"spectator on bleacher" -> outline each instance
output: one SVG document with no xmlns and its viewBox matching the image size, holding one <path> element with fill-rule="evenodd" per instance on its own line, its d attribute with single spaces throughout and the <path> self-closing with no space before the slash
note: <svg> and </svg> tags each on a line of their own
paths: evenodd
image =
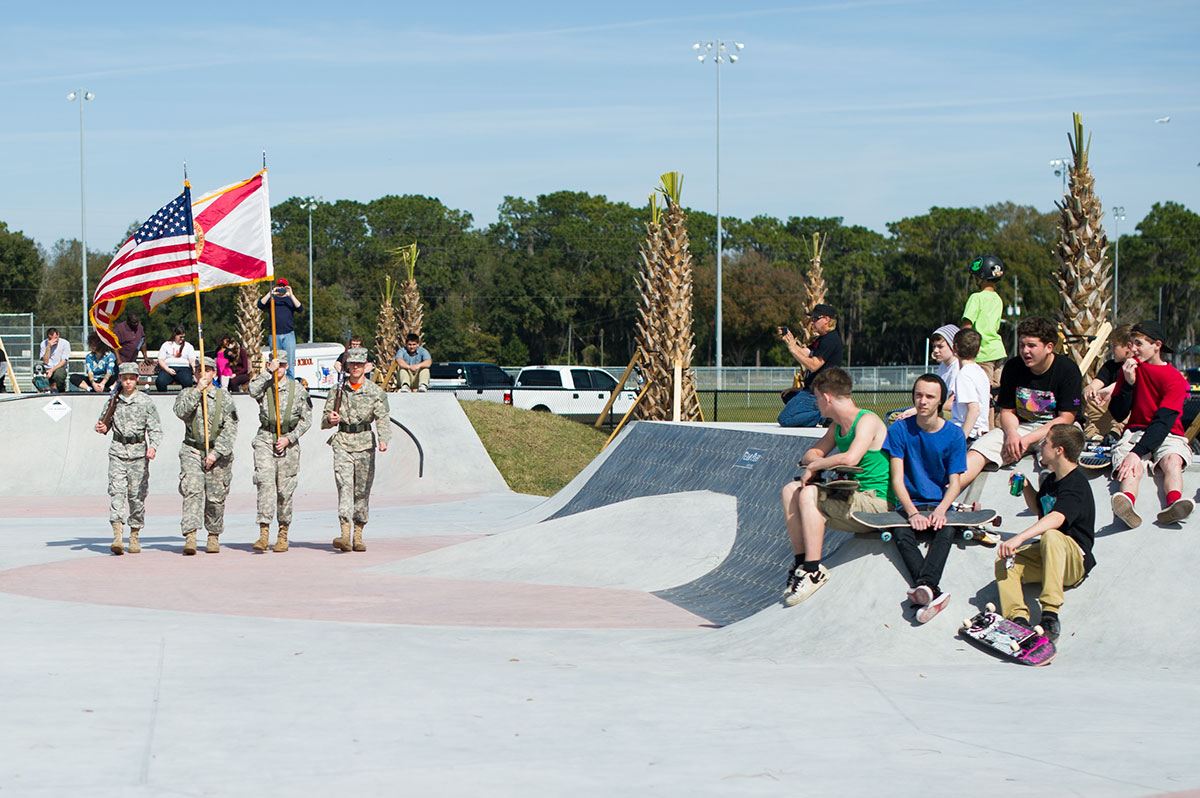
<svg viewBox="0 0 1200 798">
<path fill-rule="evenodd" d="M 150 360 L 146 346 L 144 329 L 140 322 L 138 315 L 130 313 L 124 321 L 116 325 L 115 330 L 119 346 L 116 352 L 117 363 L 136 362 L 139 349 L 142 360 Z"/>
<path fill-rule="evenodd" d="M 172 332 L 172 338 L 161 345 L 157 359 L 159 371 L 155 381 L 158 392 L 165 392 L 170 384 L 177 383 L 182 388 L 188 388 L 195 385 L 196 352 L 190 343 L 186 342 L 186 334 L 183 325 L 177 325 Z"/>
<path fill-rule="evenodd" d="M 240 391 L 252 378 L 248 353 L 243 349 L 235 336 L 231 334 L 222 335 L 221 347 L 218 351 L 216 357 L 217 373 L 220 386 L 231 392 Z"/>
<path fill-rule="evenodd" d="M 49 384 L 51 393 L 67 391 L 67 382 L 68 364 L 71 352 L 70 344 L 59 336 L 57 329 L 51 327 L 47 332 L 47 336 L 40 345 L 39 356 L 40 364 L 45 368 L 45 377 Z"/>
<path fill-rule="evenodd" d="M 76 389 L 82 391 L 107 392 L 117 380 L 117 366 L 115 354 L 94 331 L 88 338 L 89 353 L 85 357 L 83 373 L 70 375 L 70 382 Z"/>
</svg>

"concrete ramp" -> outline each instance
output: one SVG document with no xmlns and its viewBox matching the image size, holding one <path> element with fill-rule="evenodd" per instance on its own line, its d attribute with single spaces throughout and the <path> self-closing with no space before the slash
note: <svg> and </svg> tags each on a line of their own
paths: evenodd
<svg viewBox="0 0 1200 798">
<path fill-rule="evenodd" d="M 52 498 L 64 515 L 76 515 L 77 504 L 96 514 L 97 498 L 106 495 L 108 437 L 94 432 L 94 426 L 107 401 L 106 396 L 77 393 L 8 398 L 0 402 L 0 439 L 5 443 L 0 463 L 0 497 L 35 497 L 38 515 L 47 515 L 44 498 Z M 372 505 L 424 496 L 450 497 L 509 491 L 455 398 L 447 394 L 390 394 L 392 417 L 410 431 L 394 426 L 391 448 L 378 456 Z M 175 395 L 150 394 L 162 421 L 165 436 L 156 460 L 151 463 L 151 500 L 166 498 L 178 512 L 178 452 L 183 436 L 183 423 L 171 412 Z M 302 441 L 298 506 L 309 496 L 327 497 L 336 493 L 332 473 L 332 453 L 326 444 L 331 432 L 320 430 L 318 419 Z M 254 495 L 251 443 L 258 426 L 257 405 L 248 395 L 235 395 L 239 421 L 231 496 L 236 507 L 246 504 L 236 498 Z M 6 501 L 10 512 L 21 513 L 21 501 Z M 314 397 L 314 417 L 318 416 L 324 399 Z M 421 449 L 425 458 L 421 474 Z"/>
</svg>

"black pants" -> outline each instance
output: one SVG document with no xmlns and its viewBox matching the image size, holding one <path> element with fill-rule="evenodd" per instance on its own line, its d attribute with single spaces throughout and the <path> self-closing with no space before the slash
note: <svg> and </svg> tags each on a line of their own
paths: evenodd
<svg viewBox="0 0 1200 798">
<path fill-rule="evenodd" d="M 72 374 L 69 378 L 71 384 L 79 391 L 91 391 L 90 384 L 84 374 Z M 115 382 L 117 378 L 116 374 L 111 374 L 101 385 L 101 390 L 106 393 Z"/>
<path fill-rule="evenodd" d="M 165 392 L 167 388 L 172 382 L 176 382 L 183 388 L 192 387 L 195 383 L 193 372 L 191 367 L 175 367 L 176 374 L 172 375 L 164 371 L 160 370 L 155 380 L 156 388 L 159 392 Z"/>
<path fill-rule="evenodd" d="M 911 526 L 895 530 L 894 541 L 908 571 L 913 586 L 926 585 L 933 589 L 935 596 L 941 594 L 940 581 L 955 536 L 960 533 L 961 528 L 947 525 L 935 531 L 927 555 L 922 555 Z"/>
</svg>

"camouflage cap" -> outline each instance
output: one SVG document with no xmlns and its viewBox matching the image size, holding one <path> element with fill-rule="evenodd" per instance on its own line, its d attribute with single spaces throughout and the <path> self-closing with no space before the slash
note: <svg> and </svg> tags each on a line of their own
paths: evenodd
<svg viewBox="0 0 1200 798">
<path fill-rule="evenodd" d="M 354 347 L 347 350 L 346 357 L 346 364 L 359 363 L 366 363 L 368 360 L 368 354 L 366 349 L 361 347 Z"/>
<path fill-rule="evenodd" d="M 118 375 L 121 376 L 131 375 L 135 376 L 139 376 L 139 368 L 136 362 L 127 362 L 119 365 L 118 370 Z"/>
<path fill-rule="evenodd" d="M 214 358 L 205 356 L 203 359 L 203 367 L 207 370 L 216 370 L 216 362 Z"/>
</svg>

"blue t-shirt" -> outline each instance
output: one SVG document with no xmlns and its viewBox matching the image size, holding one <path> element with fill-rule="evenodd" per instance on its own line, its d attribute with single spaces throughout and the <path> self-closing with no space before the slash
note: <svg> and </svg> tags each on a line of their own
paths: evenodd
<svg viewBox="0 0 1200 798">
<path fill-rule="evenodd" d="M 106 377 L 107 375 L 116 371 L 116 359 L 113 352 L 109 351 L 99 358 L 90 352 L 85 357 L 85 368 L 92 376 L 94 380 L 100 380 Z"/>
<path fill-rule="evenodd" d="M 275 306 L 275 326 L 276 334 L 282 335 L 294 332 L 294 320 L 293 316 L 295 307 L 289 297 L 277 297 L 272 293 L 267 297 L 262 298 L 258 304 L 261 309 L 270 311 L 266 301 L 273 301 Z"/>
<path fill-rule="evenodd" d="M 419 345 L 415 352 L 410 354 L 406 347 L 401 347 L 396 356 L 398 360 L 402 360 L 409 365 L 416 365 L 427 360 L 431 360 L 431 356 L 427 349 Z"/>
<path fill-rule="evenodd" d="M 950 475 L 965 472 L 967 447 L 962 428 L 945 421 L 939 432 L 929 433 L 921 430 L 914 416 L 895 421 L 888 429 L 882 451 L 889 456 L 902 459 L 904 464 L 904 484 L 914 505 L 937 504 L 942 500 Z"/>
</svg>

